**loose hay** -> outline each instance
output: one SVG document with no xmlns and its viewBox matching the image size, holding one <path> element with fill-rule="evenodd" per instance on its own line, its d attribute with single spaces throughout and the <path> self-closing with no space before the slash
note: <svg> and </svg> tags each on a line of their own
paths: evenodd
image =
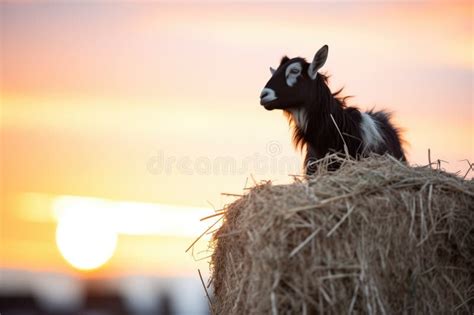
<svg viewBox="0 0 474 315">
<path fill-rule="evenodd" d="M 314 313 L 343 314 L 351 313 L 386 314 L 406 313 L 421 314 L 473 313 L 474 295 L 474 181 L 462 179 L 428 167 L 409 167 L 387 156 L 354 161 L 343 160 L 341 170 L 332 173 L 324 170 L 330 159 L 322 161 L 317 174 L 307 180 L 298 180 L 292 185 L 274 185 L 267 183 L 254 187 L 244 196 L 227 207 L 222 227 L 214 234 L 211 269 L 214 294 L 211 307 L 214 314 L 310 314 Z"/>
</svg>

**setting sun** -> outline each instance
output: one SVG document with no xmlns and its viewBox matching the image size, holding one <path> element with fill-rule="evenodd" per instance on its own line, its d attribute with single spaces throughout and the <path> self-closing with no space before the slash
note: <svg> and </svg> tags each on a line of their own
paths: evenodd
<svg viewBox="0 0 474 315">
<path fill-rule="evenodd" d="M 117 234 L 110 225 L 110 220 L 108 223 L 106 217 L 100 213 L 96 213 L 93 217 L 89 217 L 90 209 L 83 209 L 83 211 L 63 211 L 59 213 L 56 234 L 56 243 L 63 257 L 73 266 L 77 269 L 86 270 L 96 269 L 106 263 L 112 256 L 115 250 L 117 241 Z"/>
<path fill-rule="evenodd" d="M 207 226 L 207 222 L 199 222 L 200 218 L 212 213 L 211 209 L 195 207 L 180 207 L 170 205 L 113 200 L 102 198 L 70 195 L 51 197 L 35 193 L 23 195 L 25 204 L 35 204 L 51 209 L 50 214 L 43 217 L 36 215 L 36 219 L 43 220 L 51 219 L 57 224 L 56 233 L 56 243 L 59 250 L 64 259 L 75 268 L 81 270 L 90 270 L 99 268 L 108 262 L 116 252 L 120 252 L 119 237 L 159 236 L 164 237 L 197 237 Z M 30 210 L 23 213 L 26 217 L 35 218 L 35 213 Z M 47 205 L 50 199 L 51 204 Z"/>
</svg>

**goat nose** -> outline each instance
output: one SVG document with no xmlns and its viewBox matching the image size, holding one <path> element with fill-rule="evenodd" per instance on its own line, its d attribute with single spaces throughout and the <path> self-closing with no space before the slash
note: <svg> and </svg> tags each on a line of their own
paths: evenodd
<svg viewBox="0 0 474 315">
<path fill-rule="evenodd" d="M 278 99 L 274 90 L 269 88 L 264 88 L 261 93 L 260 98 L 260 104 L 263 105 L 268 103 L 272 101 Z"/>
</svg>

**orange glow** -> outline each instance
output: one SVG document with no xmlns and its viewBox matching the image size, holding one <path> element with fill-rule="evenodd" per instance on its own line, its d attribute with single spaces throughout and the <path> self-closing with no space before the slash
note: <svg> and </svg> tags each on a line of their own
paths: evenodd
<svg viewBox="0 0 474 315">
<path fill-rule="evenodd" d="M 57 196 L 39 193 L 28 193 L 15 196 L 6 208 L 13 208 L 17 210 L 14 217 L 5 212 L 2 222 L 8 228 L 3 230 L 3 241 L 0 245 L 1 262 L 0 267 L 20 266 L 34 262 L 37 267 L 46 268 L 39 262 L 43 260 L 55 270 L 73 271 L 63 264 L 64 259 L 72 266 L 80 271 L 88 271 L 81 276 L 100 275 L 123 273 L 128 268 L 146 273 L 158 273 L 154 268 L 158 268 L 160 274 L 177 275 L 192 273 L 199 264 L 189 255 L 183 252 L 209 225 L 209 221 L 199 222 L 201 218 L 214 212 L 207 208 L 174 206 L 79 196 Z M 57 231 L 46 237 L 40 226 L 51 227 Z M 205 250 L 209 235 L 202 238 L 197 247 Z M 20 241 L 14 239 L 18 230 L 22 232 L 24 240 Z M 196 252 L 194 258 L 199 258 L 204 256 Z"/>
<path fill-rule="evenodd" d="M 61 196 L 55 198 L 52 207 L 54 217 L 60 225 L 62 221 L 71 217 L 86 222 L 92 222 L 96 220 L 99 226 L 104 226 L 104 231 L 126 235 L 156 235 L 169 236 L 192 237 L 200 234 L 202 226 L 199 223 L 200 218 L 212 213 L 211 209 L 205 208 L 176 206 L 124 201 L 116 201 L 99 198 L 95 198 L 78 196 Z"/>
</svg>

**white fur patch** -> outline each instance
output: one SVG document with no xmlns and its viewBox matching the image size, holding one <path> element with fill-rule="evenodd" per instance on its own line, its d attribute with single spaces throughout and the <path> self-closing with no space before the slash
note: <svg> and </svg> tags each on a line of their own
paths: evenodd
<svg viewBox="0 0 474 315">
<path fill-rule="evenodd" d="M 277 97 L 276 94 L 274 90 L 269 88 L 264 88 L 261 93 L 260 97 L 262 102 L 264 102 L 266 103 L 274 100 L 278 98 Z M 263 96 L 265 97 L 262 97 Z"/>
<path fill-rule="evenodd" d="M 301 63 L 297 62 L 296 62 L 287 66 L 285 73 L 287 85 L 291 87 L 297 82 L 297 78 L 301 75 L 302 67 Z"/>
<path fill-rule="evenodd" d="M 364 145 L 365 149 L 376 149 L 380 145 L 384 143 L 384 140 L 379 130 L 377 122 L 367 113 L 361 113 L 362 118 L 361 122 L 362 138 Z"/>
<path fill-rule="evenodd" d="M 288 111 L 291 115 L 298 128 L 304 132 L 305 132 L 307 127 L 308 121 L 306 110 L 303 108 L 289 108 Z"/>
</svg>

